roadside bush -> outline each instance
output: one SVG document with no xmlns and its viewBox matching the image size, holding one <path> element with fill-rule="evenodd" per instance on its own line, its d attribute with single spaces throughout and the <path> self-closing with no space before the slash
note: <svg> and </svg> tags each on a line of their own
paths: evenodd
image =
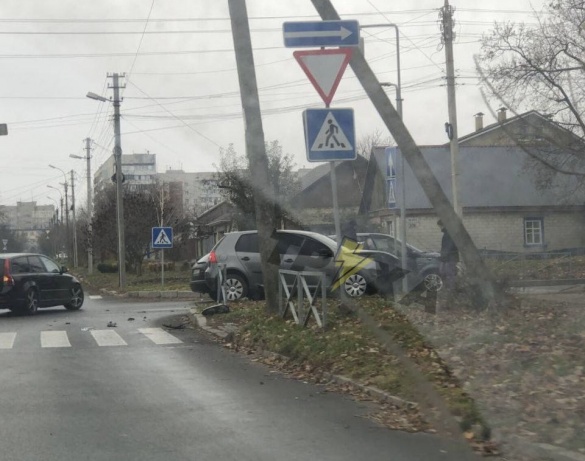
<svg viewBox="0 0 585 461">
<path fill-rule="evenodd" d="M 149 262 L 146 267 L 149 272 L 154 272 L 156 273 L 161 272 L 161 266 L 160 262 Z M 165 271 L 174 271 L 175 269 L 175 262 L 171 261 L 169 262 L 165 262 L 164 267 Z"/>
<path fill-rule="evenodd" d="M 180 271 L 189 271 L 191 269 L 191 265 L 189 261 L 183 261 L 181 265 Z"/>
<path fill-rule="evenodd" d="M 117 263 L 99 263 L 97 266 L 98 271 L 101 273 L 114 273 L 118 272 L 118 267 Z"/>
</svg>

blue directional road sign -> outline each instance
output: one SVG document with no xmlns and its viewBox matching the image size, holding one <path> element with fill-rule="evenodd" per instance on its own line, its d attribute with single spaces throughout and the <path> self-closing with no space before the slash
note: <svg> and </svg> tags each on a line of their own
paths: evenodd
<svg viewBox="0 0 585 461">
<path fill-rule="evenodd" d="M 307 160 L 310 162 L 319 162 L 341 160 L 356 160 L 355 140 L 354 113 L 352 108 L 338 109 L 325 108 L 327 109 L 308 109 L 303 112 L 305 139 L 307 154 Z"/>
<path fill-rule="evenodd" d="M 152 227 L 152 248 L 157 249 L 173 248 L 173 231 L 172 227 Z"/>
<path fill-rule="evenodd" d="M 355 20 L 332 20 L 330 21 L 290 22 L 283 23 L 284 43 L 286 47 L 336 47 L 359 46 L 360 31 L 359 22 Z"/>
</svg>

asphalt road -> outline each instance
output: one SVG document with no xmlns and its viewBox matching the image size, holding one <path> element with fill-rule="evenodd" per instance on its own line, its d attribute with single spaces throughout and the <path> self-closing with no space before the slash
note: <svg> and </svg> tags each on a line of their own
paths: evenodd
<svg viewBox="0 0 585 461">
<path fill-rule="evenodd" d="M 186 313 L 190 303 L 135 303 L 87 298 L 84 308 L 76 313 L 59 308 L 43 309 L 35 317 L 21 317 L 0 313 L 0 364 L 3 391 L 0 395 L 0 457 L 3 461 L 154 460 L 282 461 L 291 460 L 365 460 L 420 461 L 477 459 L 432 435 L 402 433 L 381 428 L 363 416 L 369 410 L 365 403 L 357 403 L 344 396 L 323 392 L 323 388 L 289 379 L 235 353 L 225 350 L 196 330 L 165 330 L 160 327 Z M 115 328 L 106 327 L 109 321 L 117 323 Z"/>
</svg>

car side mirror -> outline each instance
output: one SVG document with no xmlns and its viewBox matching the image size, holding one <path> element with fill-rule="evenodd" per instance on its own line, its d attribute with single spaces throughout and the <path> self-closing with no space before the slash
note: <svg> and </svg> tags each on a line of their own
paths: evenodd
<svg viewBox="0 0 585 461">
<path fill-rule="evenodd" d="M 67 267 L 65 266 L 61 266 L 61 273 L 67 273 L 68 271 Z"/>
</svg>

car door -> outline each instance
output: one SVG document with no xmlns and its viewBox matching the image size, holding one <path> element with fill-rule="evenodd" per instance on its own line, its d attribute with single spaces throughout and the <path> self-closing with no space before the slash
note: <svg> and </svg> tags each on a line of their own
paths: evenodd
<svg viewBox="0 0 585 461">
<path fill-rule="evenodd" d="M 27 258 L 29 272 L 37 285 L 39 292 L 39 303 L 43 305 L 52 304 L 58 295 L 58 287 L 56 281 L 52 280 L 41 260 L 39 256 L 33 255 L 29 255 Z"/>
<path fill-rule="evenodd" d="M 312 272 L 317 272 L 325 274 L 326 278 L 325 282 L 326 288 L 330 285 L 334 277 L 337 270 L 335 266 L 335 252 L 325 244 L 309 236 L 305 236 L 303 242 L 293 266 L 293 270 Z M 306 279 L 309 286 L 313 287 L 317 285 L 319 279 L 315 277 L 307 277 Z"/>
<path fill-rule="evenodd" d="M 53 292 L 52 301 L 56 303 L 69 302 L 71 297 L 70 287 L 71 277 L 62 273 L 60 267 L 56 262 L 45 256 L 39 256 L 40 259 L 44 267 L 47 281 L 47 285 L 50 285 Z"/>
<path fill-rule="evenodd" d="M 258 233 L 247 233 L 240 236 L 235 244 L 235 254 L 238 264 L 243 270 L 249 283 L 249 287 L 254 291 L 258 286 L 263 284 L 263 277 L 259 252 Z"/>
<path fill-rule="evenodd" d="M 14 279 L 17 292 L 17 298 L 22 301 L 25 297 L 25 293 L 31 283 L 35 283 L 33 276 L 30 271 L 30 267 L 26 255 L 13 258 L 10 262 L 10 273 Z"/>
</svg>

